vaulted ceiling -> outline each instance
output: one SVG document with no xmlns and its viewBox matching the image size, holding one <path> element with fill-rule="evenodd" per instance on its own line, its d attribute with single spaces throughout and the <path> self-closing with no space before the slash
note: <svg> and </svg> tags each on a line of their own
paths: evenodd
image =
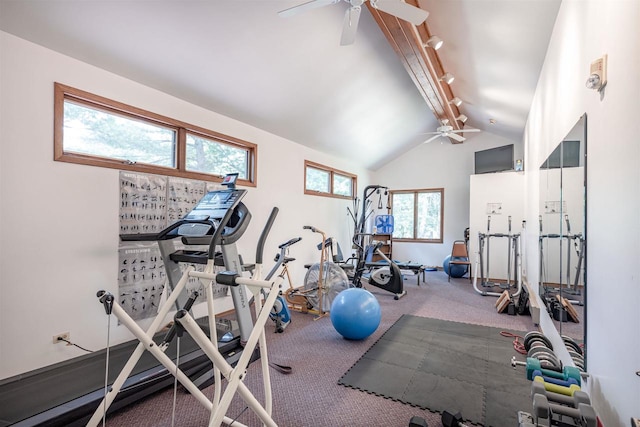
<svg viewBox="0 0 640 427">
<path fill-rule="evenodd" d="M 341 27 L 348 2 L 338 2 L 284 19 L 277 12 L 304 2 L 299 0 L 173 0 L 169 1 L 91 0 L 0 0 L 0 29 L 7 32 L 288 139 L 334 155 L 346 157 L 373 170 L 426 141 L 425 132 L 434 131 L 442 117 L 435 112 L 386 33 L 374 9 L 363 8 L 354 45 L 340 46 Z M 560 0 L 405 0 L 430 12 L 426 24 L 415 31 L 436 34 L 445 41 L 437 54 L 440 67 L 456 77 L 452 85 L 442 85 L 442 96 L 456 96 L 464 100 L 458 111 L 470 118 L 465 124 L 520 142 Z M 473 144 L 473 134 L 468 134 L 466 144 Z M 425 49 L 432 59 L 435 52 Z"/>
</svg>

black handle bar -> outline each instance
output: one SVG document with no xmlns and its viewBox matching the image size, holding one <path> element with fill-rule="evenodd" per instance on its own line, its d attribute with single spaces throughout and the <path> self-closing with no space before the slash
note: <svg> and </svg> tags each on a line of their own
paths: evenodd
<svg viewBox="0 0 640 427">
<path fill-rule="evenodd" d="M 274 207 L 260 236 L 256 252 L 256 264 L 262 264 L 264 245 L 271 228 L 279 211 L 278 207 Z"/>
<path fill-rule="evenodd" d="M 298 242 L 303 239 L 300 237 L 296 237 L 298 238 L 293 238 L 286 242 L 280 245 L 279 244 L 279 249 L 283 249 L 292 245 Z"/>
</svg>

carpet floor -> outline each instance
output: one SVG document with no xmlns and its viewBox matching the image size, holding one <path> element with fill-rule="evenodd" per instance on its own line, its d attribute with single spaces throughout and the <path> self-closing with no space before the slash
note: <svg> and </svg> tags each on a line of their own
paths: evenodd
<svg viewBox="0 0 640 427">
<path fill-rule="evenodd" d="M 292 321 L 283 334 L 273 334 L 272 324 L 267 325 L 267 339 L 270 362 L 293 367 L 293 372 L 287 375 L 271 370 L 273 401 L 273 417 L 280 426 L 369 426 L 402 427 L 407 426 L 411 417 L 417 415 L 425 418 L 430 426 L 441 426 L 440 414 L 416 407 L 339 385 L 338 381 L 389 328 L 404 314 L 433 318 L 503 329 L 526 332 L 535 329 L 530 316 L 512 316 L 497 313 L 494 307 L 496 297 L 484 297 L 475 292 L 468 279 L 451 279 L 450 284 L 442 271 L 426 272 L 426 282 L 418 284 L 415 276 L 408 275 L 405 281 L 406 296 L 396 301 L 391 294 L 375 287 L 364 286 L 376 296 L 381 305 L 382 317 L 380 326 L 370 337 L 361 341 L 349 341 L 342 338 L 334 329 L 328 317 L 314 321 L 311 315 L 292 312 Z M 130 406 L 108 417 L 107 426 L 172 426 L 173 389 L 168 389 Z M 179 389 L 176 401 L 175 425 L 183 427 L 207 425 L 208 413 L 191 395 Z M 242 412 L 245 406 L 239 398 L 235 398 L 227 415 L 249 426 L 262 425 L 257 417 L 248 410 Z M 263 396 L 258 362 L 249 366 L 245 383 L 259 400 Z M 511 370 L 509 357 L 503 361 L 504 370 Z M 209 396 L 213 395 L 212 386 L 203 391 Z M 530 406 L 519 409 L 530 411 Z M 505 426 L 514 425 L 505 420 Z"/>
</svg>

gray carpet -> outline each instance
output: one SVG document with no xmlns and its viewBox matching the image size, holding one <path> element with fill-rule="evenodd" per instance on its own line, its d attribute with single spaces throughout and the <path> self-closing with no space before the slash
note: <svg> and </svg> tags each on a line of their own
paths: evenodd
<svg viewBox="0 0 640 427">
<path fill-rule="evenodd" d="M 501 329 L 484 326 L 409 315 L 402 315 L 380 338 L 339 380 L 339 384 L 436 412 L 460 412 L 466 421 L 489 426 L 517 425 L 517 411 L 531 409 L 530 389 L 531 385 L 522 372 L 508 367 L 511 356 L 516 355 L 511 339 L 500 335 Z"/>
</svg>

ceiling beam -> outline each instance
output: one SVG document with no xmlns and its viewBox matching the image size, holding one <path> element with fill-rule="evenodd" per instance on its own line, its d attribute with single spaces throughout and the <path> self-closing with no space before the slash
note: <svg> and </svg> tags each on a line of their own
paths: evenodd
<svg viewBox="0 0 640 427">
<path fill-rule="evenodd" d="M 403 65 L 434 115 L 440 121 L 448 118 L 450 126 L 457 130 L 462 129 L 463 124 L 455 119 L 460 113 L 457 107 L 449 102 L 454 96 L 450 87 L 446 82 L 441 82 L 440 78 L 445 72 L 436 51 L 430 47 L 426 47 L 426 42 L 431 35 L 426 22 L 418 26 L 381 11 L 371 6 L 371 2 L 366 2 L 366 5 L 391 45 L 398 55 Z M 404 0 L 408 4 L 419 7 L 417 0 Z"/>
</svg>

